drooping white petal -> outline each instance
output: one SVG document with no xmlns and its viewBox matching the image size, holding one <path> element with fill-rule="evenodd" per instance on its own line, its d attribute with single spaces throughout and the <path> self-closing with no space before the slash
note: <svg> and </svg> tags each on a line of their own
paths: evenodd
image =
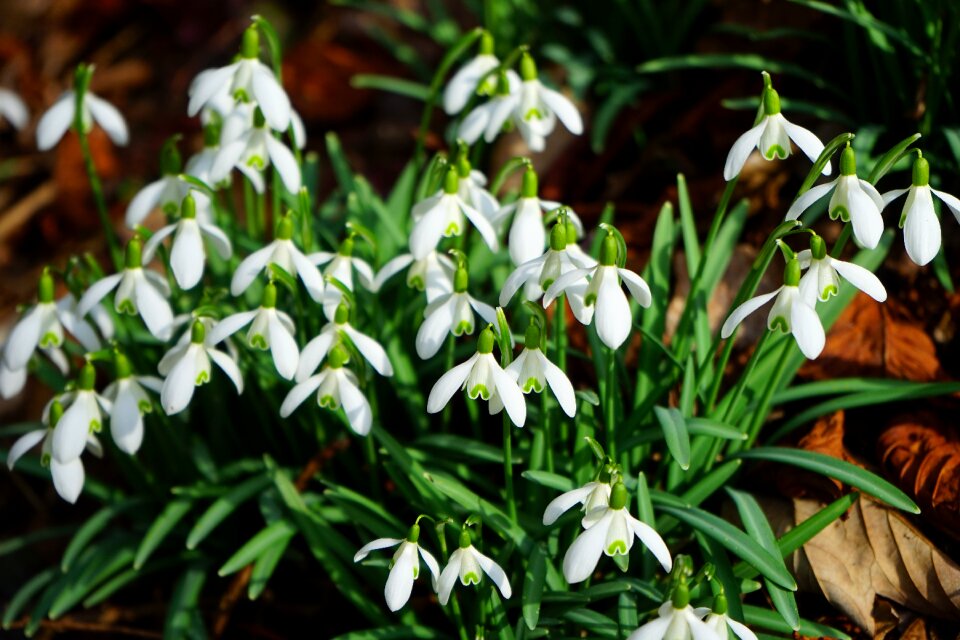
<svg viewBox="0 0 960 640">
<path fill-rule="evenodd" d="M 665 572 L 670 572 L 672 568 L 672 557 L 668 548 L 661 537 L 652 527 L 641 521 L 627 514 L 626 517 L 630 530 L 653 555 L 660 563 Z"/>
<path fill-rule="evenodd" d="M 29 116 L 26 105 L 20 97 L 12 91 L 0 88 L 0 112 L 17 130 L 22 129 L 26 126 Z"/>
<path fill-rule="evenodd" d="M 198 74 L 192 82 L 189 91 L 190 98 L 188 106 L 188 116 L 194 116 L 232 79 L 240 63 L 238 62 L 224 67 L 205 70 Z"/>
<path fill-rule="evenodd" d="M 277 316 L 272 316 L 268 324 L 268 336 L 271 352 L 276 369 L 281 376 L 288 380 L 292 379 L 298 367 L 299 354 L 296 341 L 284 326 Z"/>
<path fill-rule="evenodd" d="M 885 193 L 881 196 L 884 208 L 896 199 L 910 191 L 910 188 L 906 188 L 902 189 L 896 189 Z"/>
<path fill-rule="evenodd" d="M 459 548 L 451 552 L 447 566 L 443 569 L 437 582 L 437 588 L 438 598 L 441 605 L 445 606 L 449 600 L 453 588 L 459 576 L 464 550 Z"/>
<path fill-rule="evenodd" d="M 26 384 L 27 372 L 27 368 L 13 369 L 9 368 L 0 358 L 0 398 L 8 399 L 13 397 L 20 393 Z"/>
<path fill-rule="evenodd" d="M 287 190 L 292 194 L 298 194 L 302 183 L 300 169 L 292 152 L 283 143 L 271 136 L 265 136 L 267 150 L 269 154 L 271 162 L 280 175 L 282 181 Z"/>
<path fill-rule="evenodd" d="M 600 279 L 595 306 L 594 322 L 596 326 L 597 333 L 603 343 L 612 349 L 618 349 L 626 340 L 630 333 L 632 322 L 632 316 L 629 303 L 618 281 L 616 269 L 607 266 L 611 271 L 605 274 L 596 276 Z"/>
<path fill-rule="evenodd" d="M 146 277 L 142 277 L 135 283 L 134 295 L 138 310 L 147 328 L 153 336 L 165 341 L 169 339 L 173 329 L 173 315 L 172 310 L 168 302 Z"/>
<path fill-rule="evenodd" d="M 88 91 L 84 94 L 84 103 L 89 110 L 93 118 L 107 134 L 114 144 L 121 146 L 125 146 L 130 138 L 125 120 L 119 111 L 111 104 Z"/>
<path fill-rule="evenodd" d="M 334 331 L 325 329 L 308 343 L 304 348 L 300 354 L 298 366 L 295 379 L 298 383 L 303 381 L 313 373 L 326 356 L 331 346 L 336 335 Z"/>
<path fill-rule="evenodd" d="M 540 92 L 540 96 L 544 103 L 555 113 L 557 117 L 570 132 L 575 135 L 580 135 L 583 131 L 583 123 L 579 112 L 573 102 L 563 95 L 546 87 L 541 87 Z"/>
<path fill-rule="evenodd" d="M 354 562 L 359 562 L 366 558 L 371 551 L 379 550 L 393 547 L 401 544 L 404 540 L 389 538 L 379 538 L 368 543 L 359 549 L 356 553 L 353 559 Z"/>
<path fill-rule="evenodd" d="M 396 612 L 404 606 L 410 597 L 415 579 L 414 572 L 419 562 L 415 545 L 406 542 L 396 559 L 395 564 L 390 570 L 384 591 L 385 600 L 390 610 Z"/>
<path fill-rule="evenodd" d="M 55 427 L 52 442 L 52 452 L 53 458 L 62 463 L 66 463 L 74 459 L 79 458 L 86 446 L 87 437 L 91 430 L 92 422 L 100 417 L 99 410 L 92 392 L 78 393 L 76 400 L 66 410 Z"/>
<path fill-rule="evenodd" d="M 252 88 L 253 96 L 256 100 L 268 125 L 276 131 L 286 131 L 289 125 L 291 116 L 291 105 L 288 97 L 273 72 L 259 61 L 255 61 L 252 73 Z"/>
<path fill-rule="evenodd" d="M 940 250 L 941 242 L 941 230 L 940 221 L 935 213 L 930 189 L 915 188 L 908 198 L 905 207 L 904 238 L 905 247 L 910 258 L 917 264 L 922 266 L 930 262 Z"/>
<path fill-rule="evenodd" d="M 345 376 L 340 377 L 339 384 L 340 400 L 351 427 L 358 435 L 365 436 L 369 433 L 372 423 L 372 410 L 366 398 L 356 385 Z"/>
<path fill-rule="evenodd" d="M 696 614 L 692 608 L 688 605 L 685 609 L 681 610 L 678 615 L 682 615 L 686 622 L 694 640 L 721 640 L 714 631 L 707 626 Z"/>
<path fill-rule="evenodd" d="M 41 305 L 37 305 L 28 311 L 17 323 L 11 331 L 4 346 L 3 357 L 5 365 L 12 370 L 26 368 L 30 358 L 40 341 L 44 316 L 44 310 Z"/>
<path fill-rule="evenodd" d="M 564 413 L 570 417 L 574 417 L 576 412 L 576 398 L 574 389 L 569 379 L 563 371 L 556 365 L 543 357 L 544 374 L 546 379 Z"/>
<path fill-rule="evenodd" d="M 141 263 L 144 267 L 152 261 L 154 256 L 162 241 L 179 229 L 179 225 L 175 223 L 161 228 L 152 234 L 150 238 L 144 243 L 143 248 Z"/>
<path fill-rule="evenodd" d="M 207 224 L 202 222 L 198 222 L 199 229 L 212 245 L 221 259 L 228 260 L 232 255 L 232 246 L 230 240 L 224 232 L 213 224 Z"/>
<path fill-rule="evenodd" d="M 805 128 L 790 122 L 783 117 L 781 123 L 787 134 L 790 138 L 812 162 L 816 161 L 824 150 L 824 146 L 817 136 Z M 822 175 L 829 176 L 832 171 L 831 163 L 828 161 L 822 171 Z"/>
<path fill-rule="evenodd" d="M 546 290 L 543 300 L 543 304 L 544 308 L 548 307 L 559 295 L 565 292 L 567 288 L 594 273 L 595 268 L 581 268 L 571 270 L 557 278 L 551 286 Z"/>
<path fill-rule="evenodd" d="M 483 570 L 490 578 L 498 588 L 504 598 L 509 599 L 512 595 L 512 589 L 508 579 L 502 567 L 487 556 L 474 549 L 474 556 Z"/>
<path fill-rule="evenodd" d="M 139 398 L 128 388 L 119 392 L 111 412 L 110 423 L 111 435 L 120 450 L 132 455 L 139 449 L 143 440 L 144 432 L 143 418 L 139 406 Z M 133 384 L 128 381 L 127 385 Z"/>
<path fill-rule="evenodd" d="M 485 142 L 492 143 L 503 129 L 505 124 L 519 104 L 520 97 L 517 93 L 509 96 L 495 98 L 491 105 L 490 116 L 484 134 Z"/>
<path fill-rule="evenodd" d="M 856 240 L 864 247 L 868 249 L 876 248 L 884 229 L 882 217 L 880 213 L 880 209 L 873 198 L 855 182 L 848 191 L 848 198 L 850 221 L 853 226 L 853 234 Z"/>
<path fill-rule="evenodd" d="M 389 359 L 384 349 L 378 342 L 366 335 L 361 333 L 352 327 L 347 325 L 343 330 L 354 344 L 363 357 L 369 362 L 380 375 L 388 377 L 393 375 L 393 369 Z"/>
<path fill-rule="evenodd" d="M 768 120 L 765 117 L 760 123 L 743 134 L 738 138 L 732 147 L 726 159 L 723 174 L 725 180 L 729 181 L 736 177 L 740 172 L 748 157 L 758 145 L 761 137 L 767 125 Z"/>
<path fill-rule="evenodd" d="M 412 254 L 401 254 L 388 261 L 376 274 L 373 281 L 371 291 L 375 293 L 381 289 L 384 283 L 398 273 L 410 266 L 414 260 Z"/>
<path fill-rule="evenodd" d="M 166 377 L 161 392 L 161 405 L 167 415 L 173 415 L 185 409 L 190 402 L 195 390 L 197 373 L 197 359 L 195 355 L 195 349 L 201 348 L 196 345 L 191 345 L 181 352 L 178 360 L 176 360 Z"/>
<path fill-rule="evenodd" d="M 774 298 L 779 294 L 782 286 L 774 291 L 749 299 L 736 308 L 728 317 L 721 329 L 721 337 L 725 339 L 729 338 L 744 319 Z"/>
<path fill-rule="evenodd" d="M 491 368 L 497 394 L 512 422 L 518 427 L 524 427 L 526 415 L 526 407 L 524 395 L 514 378 L 497 365 Z"/>
<path fill-rule="evenodd" d="M 451 295 L 446 301 L 442 297 L 437 301 L 444 300 L 443 304 L 438 304 L 425 318 L 418 331 L 415 341 L 415 345 L 418 356 L 422 359 L 428 359 L 434 356 L 439 350 L 452 327 L 456 299 Z"/>
<path fill-rule="evenodd" d="M 443 96 L 443 106 L 446 113 L 452 115 L 460 112 L 465 106 L 476 89 L 481 77 L 496 67 L 500 63 L 494 55 L 477 55 L 457 71 L 450 80 L 445 88 Z"/>
<path fill-rule="evenodd" d="M 563 562 L 563 574 L 568 583 L 573 584 L 586 580 L 594 571 L 602 553 L 607 535 L 612 519 L 608 510 L 607 514 L 594 525 L 580 534 L 567 550 Z"/>
<path fill-rule="evenodd" d="M 458 390 L 462 388 L 480 354 L 475 354 L 471 358 L 442 375 L 432 388 L 428 398 L 427 413 L 436 413 L 442 410 Z"/>
<path fill-rule="evenodd" d="M 145 186 L 136 194 L 129 204 L 125 216 L 125 222 L 128 227 L 133 228 L 144 220 L 152 210 L 156 208 L 160 202 L 160 197 L 166 185 L 166 178 L 162 178 Z"/>
<path fill-rule="evenodd" d="M 313 300 L 320 303 L 323 299 L 325 285 L 322 276 L 317 268 L 298 250 L 295 248 L 290 253 L 291 258 L 295 268 L 308 293 Z"/>
<path fill-rule="evenodd" d="M 9 450 L 7 458 L 7 463 L 8 469 L 12 470 L 17 461 L 28 451 L 38 444 L 46 435 L 48 429 L 37 429 L 26 433 L 16 440 Z"/>
<path fill-rule="evenodd" d="M 497 317 L 496 310 L 491 306 L 468 295 L 466 296 L 470 307 L 486 322 L 490 324 L 497 325 Z M 512 343 L 512 336 L 511 338 L 511 345 Z"/>
<path fill-rule="evenodd" d="M 437 590 L 437 583 L 440 573 L 439 565 L 435 557 L 423 548 L 418 545 L 418 550 L 424 562 L 427 566 L 431 574 L 432 581 L 432 585 L 435 591 Z"/>
<path fill-rule="evenodd" d="M 935 189 L 931 189 L 932 193 L 938 197 L 951 211 L 959 223 L 960 221 L 960 199 L 950 194 Z"/>
<path fill-rule="evenodd" d="M 231 282 L 231 295 L 238 296 L 243 293 L 264 269 L 273 254 L 275 246 L 274 244 L 270 244 L 254 252 L 245 258 L 238 266 L 234 272 Z"/>
<path fill-rule="evenodd" d="M 742 640 L 758 640 L 754 632 L 742 623 L 727 616 L 725 620 L 726 624 L 730 627 L 734 634 Z"/>
<path fill-rule="evenodd" d="M 82 490 L 85 479 L 84 467 L 79 457 L 63 464 L 54 459 L 50 460 L 50 468 L 54 487 L 60 497 L 72 504 L 76 502 Z"/>
<path fill-rule="evenodd" d="M 794 220 L 798 219 L 800 215 L 817 201 L 831 191 L 837 184 L 838 179 L 812 187 L 798 197 L 791 205 L 785 217 L 785 220 Z"/>
<path fill-rule="evenodd" d="M 664 640 L 668 628 L 673 619 L 672 615 L 667 617 L 658 617 L 643 625 L 637 629 L 629 636 L 627 640 Z"/>
<path fill-rule="evenodd" d="M 545 260 L 545 256 L 540 256 L 522 264 L 515 269 L 508 277 L 504 283 L 499 299 L 499 305 L 504 308 L 513 297 L 520 287 L 527 283 L 530 279 L 538 276 L 542 269 Z"/>
<path fill-rule="evenodd" d="M 461 211 L 480 233 L 485 242 L 490 250 L 494 252 L 499 251 L 499 243 L 495 229 L 486 216 L 467 204 L 460 201 L 459 206 Z"/>
<path fill-rule="evenodd" d="M 579 488 L 564 493 L 552 500 L 547 506 L 543 515 L 543 525 L 546 526 L 552 525 L 560 516 L 573 507 L 584 502 L 593 490 L 592 483 Z"/>
<path fill-rule="evenodd" d="M 238 394 L 242 394 L 244 386 L 242 375 L 236 362 L 226 353 L 207 347 L 206 351 L 211 360 L 225 373 L 234 385 Z"/>
<path fill-rule="evenodd" d="M 802 353 L 809 359 L 816 359 L 823 350 L 825 343 L 825 333 L 819 317 L 814 309 L 798 297 L 791 306 L 791 330 Z"/>
<path fill-rule="evenodd" d="M 91 285 L 81 297 L 77 307 L 77 316 L 81 318 L 85 316 L 111 291 L 118 285 L 124 274 L 118 273 L 107 276 Z"/>
<path fill-rule="evenodd" d="M 884 286 L 877 276 L 870 271 L 856 264 L 833 259 L 831 259 L 830 263 L 842 277 L 854 286 L 879 302 L 884 302 L 888 296 Z"/>
<path fill-rule="evenodd" d="M 207 340 L 209 344 L 214 345 L 218 344 L 252 322 L 260 311 L 260 308 L 248 311 L 236 313 L 226 317 L 218 323 L 208 335 Z"/>
<path fill-rule="evenodd" d="M 623 268 L 617 270 L 628 290 L 641 307 L 648 308 L 652 302 L 652 295 L 648 285 L 639 275 L 634 272 Z"/>
<path fill-rule="evenodd" d="M 191 289 L 199 283 L 202 277 L 205 264 L 205 256 L 202 239 L 198 224 L 192 220 L 182 220 L 178 225 L 178 229 L 173 241 L 170 256 L 170 265 L 179 286 L 185 290 Z"/>
<path fill-rule="evenodd" d="M 280 410 L 280 416 L 286 418 L 301 404 L 312 394 L 317 390 L 328 374 L 327 369 L 319 374 L 310 377 L 296 385 L 289 391 L 282 404 Z"/>
<path fill-rule="evenodd" d="M 210 179 L 215 183 L 219 183 L 229 176 L 231 171 L 239 162 L 247 146 L 249 134 L 245 134 L 244 136 L 238 139 L 221 146 L 217 153 L 210 171 Z"/>
<path fill-rule="evenodd" d="M 860 179 L 858 182 L 862 190 L 873 202 L 879 212 L 882 212 L 885 206 L 883 197 L 875 187 L 868 181 Z"/>
<path fill-rule="evenodd" d="M 542 255 L 546 244 L 546 235 L 542 214 L 536 198 L 521 198 L 517 205 L 515 215 L 510 229 L 508 242 L 511 261 L 518 266 Z"/>
<path fill-rule="evenodd" d="M 73 91 L 67 91 L 44 113 L 37 125 L 36 132 L 37 146 L 39 150 L 46 151 L 56 145 L 73 123 L 75 114 L 76 97 Z"/>
<path fill-rule="evenodd" d="M 481 136 L 489 123 L 492 112 L 496 105 L 492 102 L 488 102 L 474 108 L 461 123 L 458 129 L 458 137 L 469 145 L 474 144 Z"/>
</svg>

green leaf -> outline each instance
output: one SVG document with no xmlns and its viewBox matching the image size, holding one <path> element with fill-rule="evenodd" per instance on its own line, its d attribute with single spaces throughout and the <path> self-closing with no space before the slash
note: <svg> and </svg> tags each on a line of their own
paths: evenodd
<svg viewBox="0 0 960 640">
<path fill-rule="evenodd" d="M 338 636 L 333 640 L 446 640 L 450 637 L 429 627 L 421 626 L 414 626 L 400 625 L 398 626 L 387 626 L 374 629 L 352 632 Z"/>
<path fill-rule="evenodd" d="M 757 71 L 768 71 L 772 73 L 793 75 L 805 79 L 818 88 L 828 88 L 837 91 L 817 74 L 812 74 L 803 67 L 753 54 L 742 54 L 738 53 L 724 54 L 704 53 L 706 54 L 690 54 L 658 58 L 647 61 L 637 67 L 636 71 L 641 74 L 658 73 L 678 70 L 739 68 L 750 69 Z"/>
<path fill-rule="evenodd" d="M 888 151 L 877 161 L 869 175 L 868 180 L 870 183 L 875 185 L 896 163 L 908 150 L 913 143 L 921 137 L 920 132 L 908 137 L 897 144 Z"/>
<path fill-rule="evenodd" d="M 218 499 L 203 513 L 187 536 L 186 547 L 192 550 L 213 531 L 216 527 L 242 504 L 258 495 L 271 485 L 271 478 L 265 474 L 261 474 L 248 479 L 235 486 L 229 491 Z"/>
<path fill-rule="evenodd" d="M 696 435 L 700 435 L 729 440 L 744 440 L 748 437 L 735 427 L 713 419 L 700 417 L 686 418 L 686 425 L 690 434 Z"/>
<path fill-rule="evenodd" d="M 783 563 L 783 557 L 780 553 L 773 531 L 759 505 L 753 496 L 747 493 L 728 488 L 727 490 L 736 505 L 745 529 L 749 535 L 759 543 L 761 547 Z M 796 631 L 799 627 L 799 614 L 795 597 L 792 592 L 784 589 L 765 578 L 768 593 L 774 606 L 792 630 Z"/>
<path fill-rule="evenodd" d="M 252 570 L 248 588 L 248 598 L 251 600 L 256 600 L 265 588 L 277 565 L 284 555 L 289 544 L 293 536 L 278 540 L 272 547 L 265 550 L 257 559 Z"/>
<path fill-rule="evenodd" d="M 127 509 L 142 504 L 142 499 L 134 498 L 116 503 L 103 508 L 89 518 L 73 537 L 64 552 L 61 562 L 61 571 L 67 572 L 81 552 L 85 549 L 91 540 L 104 530 L 113 518 Z"/>
<path fill-rule="evenodd" d="M 175 585 L 168 605 L 164 628 L 164 640 L 178 640 L 189 637 L 206 637 L 204 622 L 200 613 L 199 597 L 208 575 L 206 562 L 197 562 L 186 569 L 180 576 Z"/>
<path fill-rule="evenodd" d="M 550 472 L 538 470 L 526 470 L 521 473 L 522 477 L 542 486 L 557 490 L 558 491 L 565 492 L 575 489 L 574 482 L 569 478 Z"/>
<path fill-rule="evenodd" d="M 671 454 L 683 470 L 688 470 L 690 463 L 690 442 L 685 420 L 679 410 L 675 408 L 664 408 L 659 406 L 654 408 L 655 415 L 662 429 L 667 446 Z"/>
<path fill-rule="evenodd" d="M 292 538 L 296 531 L 296 527 L 289 520 L 280 519 L 263 528 L 229 558 L 217 572 L 220 577 L 226 576 L 238 571 L 253 562 L 265 552 L 274 546 Z"/>
<path fill-rule="evenodd" d="M 837 6 L 818 0 L 792 0 L 790 1 L 826 14 L 845 20 L 862 27 L 869 31 L 876 31 L 884 34 L 901 43 L 912 55 L 925 61 L 928 59 L 928 55 L 919 47 L 913 41 L 903 30 L 894 27 L 878 20 L 867 13 L 854 13 Z"/>
<path fill-rule="evenodd" d="M 37 574 L 21 586 L 11 598 L 8 603 L 2 620 L 2 628 L 5 630 L 9 629 L 12 624 L 31 599 L 43 589 L 56 577 L 60 575 L 56 568 L 51 567 Z"/>
<path fill-rule="evenodd" d="M 522 598 L 522 610 L 523 618 L 527 626 L 531 631 L 536 629 L 539 620 L 546 570 L 546 560 L 540 545 L 534 544 L 528 556 L 526 570 L 524 574 Z"/>
<path fill-rule="evenodd" d="M 350 83 L 352 87 L 360 89 L 374 89 L 388 92 L 425 102 L 429 96 L 431 90 L 425 84 L 400 78 L 375 74 L 357 74 L 351 77 Z"/>
<path fill-rule="evenodd" d="M 767 551 L 759 547 L 751 538 L 724 519 L 695 507 L 683 507 L 660 504 L 658 510 L 686 523 L 693 528 L 712 538 L 736 555 L 755 567 L 760 573 L 782 587 L 795 591 L 797 587 L 792 576 L 784 567 L 782 558 L 775 558 Z"/>
<path fill-rule="evenodd" d="M 600 613 L 584 608 L 578 608 L 567 611 L 563 614 L 563 618 L 571 622 L 584 628 L 593 635 L 584 637 L 610 638 L 615 639 L 619 637 L 619 624 L 614 620 Z"/>
<path fill-rule="evenodd" d="M 813 164 L 797 193 L 797 197 L 809 190 L 820 177 L 824 168 L 826 167 L 834 153 L 839 149 L 855 138 L 854 134 L 850 133 L 841 133 L 826 144 L 823 150 Z"/>
<path fill-rule="evenodd" d="M 778 616 L 775 612 L 755 606 L 744 604 L 743 609 L 746 623 L 761 628 L 782 633 L 793 634 L 794 630 Z M 849 635 L 832 627 L 800 618 L 797 632 L 802 636 L 815 637 L 836 638 L 842 640 L 852 640 Z"/>
<path fill-rule="evenodd" d="M 904 493 L 893 485 L 872 473 L 850 463 L 827 455 L 809 451 L 779 447 L 762 447 L 737 453 L 738 458 L 770 461 L 791 465 L 830 477 L 857 488 L 897 508 L 913 513 L 920 513 L 919 507 Z"/>
<path fill-rule="evenodd" d="M 75 533 L 78 530 L 76 526 L 71 525 L 69 526 L 42 528 L 27 534 L 11 538 L 0 543 L 0 556 L 6 555 L 23 549 L 33 544 Z"/>
<path fill-rule="evenodd" d="M 178 498 L 171 501 L 157 517 L 151 525 L 138 548 L 133 565 L 135 569 L 140 569 L 156 549 L 192 507 L 194 501 L 184 498 Z"/>
<path fill-rule="evenodd" d="M 265 37 L 271 57 L 271 61 L 273 69 L 278 81 L 281 81 L 282 61 L 283 60 L 282 49 L 279 36 L 271 23 L 260 15 L 253 15 L 252 20 L 259 30 Z"/>
<path fill-rule="evenodd" d="M 339 140 L 335 133 L 329 132 L 325 136 L 326 147 L 334 174 L 340 187 L 344 192 L 348 193 L 354 190 L 354 175 L 350 167 Z"/>
</svg>

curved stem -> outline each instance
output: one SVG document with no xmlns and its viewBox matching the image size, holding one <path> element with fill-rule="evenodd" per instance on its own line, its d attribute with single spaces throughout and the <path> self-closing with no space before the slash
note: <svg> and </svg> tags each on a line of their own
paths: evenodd
<svg viewBox="0 0 960 640">
<path fill-rule="evenodd" d="M 117 237 L 110 220 L 105 199 L 103 194 L 102 185 L 95 166 L 89 144 L 88 136 L 82 125 L 82 118 L 78 114 L 77 118 L 80 124 L 74 128 L 78 133 L 79 140 L 85 168 L 97 210 L 98 216 L 105 235 L 112 262 L 117 272 L 121 271 L 123 264 L 123 255 L 120 249 Z"/>
<path fill-rule="evenodd" d="M 504 410 L 503 421 L 503 441 L 504 475 L 508 514 L 514 523 L 518 522 L 517 510 L 514 491 L 512 461 L 512 424 L 508 415 Z"/>
</svg>

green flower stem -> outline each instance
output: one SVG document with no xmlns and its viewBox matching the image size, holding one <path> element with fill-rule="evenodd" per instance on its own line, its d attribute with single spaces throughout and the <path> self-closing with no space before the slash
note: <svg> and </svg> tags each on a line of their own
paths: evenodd
<svg viewBox="0 0 960 640">
<path fill-rule="evenodd" d="M 617 455 L 616 442 L 616 350 L 607 348 L 607 365 L 605 391 L 604 406 L 604 415 L 606 430 L 606 452 L 611 459 L 616 460 Z"/>
<path fill-rule="evenodd" d="M 726 406 L 723 417 L 721 421 L 725 422 L 730 418 L 742 394 L 743 390 L 755 367 L 765 354 L 764 349 L 766 343 L 772 332 L 766 328 L 757 343 L 739 379 L 730 393 L 729 401 L 725 400 Z"/>
<path fill-rule="evenodd" d="M 243 188 L 244 210 L 246 225 L 247 229 L 247 233 L 250 238 L 257 238 L 256 223 L 254 190 L 252 184 L 244 176 L 243 181 Z"/>
<path fill-rule="evenodd" d="M 549 401 L 547 389 L 541 392 L 541 413 L 544 417 L 544 423 L 543 432 L 545 452 L 545 460 L 546 470 L 552 474 L 554 470 L 553 431 L 553 420 L 555 409 Z"/>
<path fill-rule="evenodd" d="M 840 257 L 852 233 L 852 223 L 846 223 L 837 240 L 831 253 L 831 257 L 836 258 Z"/>
<path fill-rule="evenodd" d="M 754 444 L 761 428 L 768 414 L 772 396 L 779 387 L 780 381 L 791 358 L 789 356 L 791 349 L 795 348 L 795 341 L 788 335 L 782 338 L 783 346 L 779 357 L 777 366 L 770 378 L 753 411 L 748 414 L 748 426 L 745 432 L 748 438 L 743 442 L 731 440 L 728 451 L 729 455 L 741 449 L 750 449 Z"/>
<path fill-rule="evenodd" d="M 255 214 L 256 220 L 256 235 L 251 237 L 257 239 L 262 239 L 266 225 L 265 213 L 266 207 L 266 192 L 256 194 L 255 202 L 256 206 Z M 275 194 L 279 192 L 274 189 Z"/>
<path fill-rule="evenodd" d="M 512 423 L 505 410 L 503 413 L 503 443 L 504 475 L 508 515 L 514 524 L 518 522 L 518 517 L 514 489 L 512 462 Z"/>
<path fill-rule="evenodd" d="M 565 295 L 561 294 L 556 301 L 554 316 L 554 353 L 555 363 L 566 375 L 567 369 L 567 357 L 568 339 L 566 327 L 566 318 Z M 570 442 L 569 421 L 562 418 L 559 421 L 560 431 L 559 435 L 561 442 Z M 551 445 L 548 451 L 548 460 L 549 470 L 553 472 L 553 450 Z M 552 432 L 548 432 L 548 447 L 552 442 Z"/>
<path fill-rule="evenodd" d="M 459 633 L 460 640 L 469 640 L 469 636 L 464 624 L 461 609 L 459 603 L 458 595 L 455 590 L 451 596 L 450 604 L 454 620 Z M 441 523 L 437 528 L 437 535 L 441 552 L 443 558 L 449 559 L 448 550 L 445 534 L 444 533 L 445 523 Z"/>
<path fill-rule="evenodd" d="M 74 128 L 77 132 L 86 171 L 102 228 L 104 232 L 112 262 L 117 272 L 121 271 L 123 267 L 123 254 L 120 248 L 118 240 L 110 219 L 101 183 L 93 159 L 89 144 L 88 135 L 83 126 L 81 109 L 77 109 L 77 114 Z"/>
</svg>

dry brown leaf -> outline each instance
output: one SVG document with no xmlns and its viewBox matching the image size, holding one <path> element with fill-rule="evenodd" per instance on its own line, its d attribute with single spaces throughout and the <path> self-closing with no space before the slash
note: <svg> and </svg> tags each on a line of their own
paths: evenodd
<svg viewBox="0 0 960 640">
<path fill-rule="evenodd" d="M 845 516 L 829 525 L 788 560 L 801 589 L 819 591 L 832 604 L 868 633 L 883 636 L 890 628 L 878 596 L 912 611 L 960 624 L 960 567 L 909 524 L 899 512 L 862 495 Z M 818 512 L 824 505 L 818 500 L 796 499 L 792 501 L 793 513 L 783 501 L 766 499 L 759 501 L 778 536 Z"/>
<path fill-rule="evenodd" d="M 937 357 L 935 345 L 921 324 L 913 320 L 905 307 L 892 298 L 880 304 L 860 292 L 837 320 L 827 337 L 826 345 L 820 357 L 805 364 L 801 371 L 804 376 L 817 379 L 827 379 L 851 376 L 888 377 L 918 381 L 929 381 L 943 379 L 945 375 Z"/>
</svg>

